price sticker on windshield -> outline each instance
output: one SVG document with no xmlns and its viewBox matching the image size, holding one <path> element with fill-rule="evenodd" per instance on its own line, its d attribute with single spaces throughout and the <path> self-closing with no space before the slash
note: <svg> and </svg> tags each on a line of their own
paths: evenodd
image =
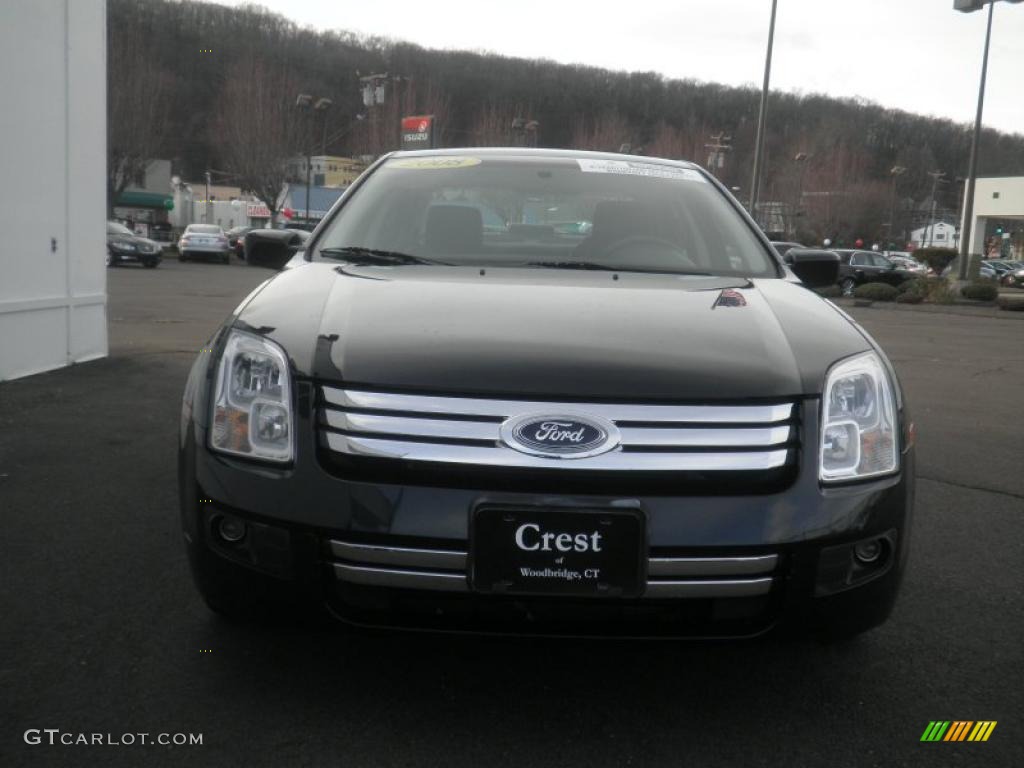
<svg viewBox="0 0 1024 768">
<path fill-rule="evenodd" d="M 578 159 L 578 163 L 582 172 L 626 175 L 692 181 L 706 183 L 706 179 L 697 171 L 692 169 L 654 163 L 616 160 Z"/>
<path fill-rule="evenodd" d="M 406 169 L 431 170 L 454 169 L 472 167 L 481 164 L 482 160 L 478 157 L 460 156 L 430 156 L 426 157 L 400 158 L 388 162 L 386 167 Z"/>
</svg>

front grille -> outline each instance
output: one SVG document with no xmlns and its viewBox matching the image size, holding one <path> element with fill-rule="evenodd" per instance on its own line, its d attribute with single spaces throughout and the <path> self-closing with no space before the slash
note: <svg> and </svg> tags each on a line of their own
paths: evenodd
<svg viewBox="0 0 1024 768">
<path fill-rule="evenodd" d="M 329 546 L 335 578 L 340 582 L 366 586 L 449 592 L 466 592 L 470 590 L 467 572 L 468 555 L 465 549 L 445 548 L 432 549 L 373 545 L 331 539 Z M 643 599 L 682 598 L 729 598 L 761 596 L 769 593 L 774 583 L 779 557 L 773 553 L 750 556 L 694 557 L 651 556 L 648 560 L 648 578 Z"/>
<path fill-rule="evenodd" d="M 321 446 L 331 454 L 342 458 L 380 460 L 415 465 L 543 471 L 621 473 L 685 473 L 720 474 L 770 472 L 792 466 L 799 442 L 794 402 L 685 405 L 533 401 L 402 394 L 323 386 L 320 390 L 319 426 Z M 608 452 L 584 458 L 553 458 L 526 454 L 505 446 L 500 437 L 500 425 L 508 419 L 533 414 L 581 415 L 605 419 L 615 425 L 621 437 L 620 445 Z"/>
</svg>

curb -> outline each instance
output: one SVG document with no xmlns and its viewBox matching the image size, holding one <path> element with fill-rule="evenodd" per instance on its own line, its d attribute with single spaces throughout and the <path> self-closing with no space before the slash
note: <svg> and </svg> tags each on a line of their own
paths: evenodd
<svg viewBox="0 0 1024 768">
<path fill-rule="evenodd" d="M 905 312 L 920 312 L 932 314 L 943 314 L 973 317 L 985 317 L 1003 319 L 1024 319 L 1024 312 L 1003 310 L 996 303 L 971 303 L 960 301 L 949 304 L 903 304 L 895 302 L 874 302 L 862 300 L 845 298 L 833 298 L 829 300 L 845 310 L 882 309 Z M 1018 300 L 1024 303 L 1024 295 Z"/>
</svg>

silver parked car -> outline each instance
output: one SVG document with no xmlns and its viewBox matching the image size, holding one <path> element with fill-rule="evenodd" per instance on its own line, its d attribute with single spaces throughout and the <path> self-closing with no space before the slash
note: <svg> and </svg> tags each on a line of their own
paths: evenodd
<svg viewBox="0 0 1024 768">
<path fill-rule="evenodd" d="M 230 254 L 231 250 L 228 237 L 219 225 L 191 224 L 185 230 L 178 244 L 179 258 L 182 262 L 199 258 L 216 259 L 225 264 L 229 263 Z"/>
</svg>

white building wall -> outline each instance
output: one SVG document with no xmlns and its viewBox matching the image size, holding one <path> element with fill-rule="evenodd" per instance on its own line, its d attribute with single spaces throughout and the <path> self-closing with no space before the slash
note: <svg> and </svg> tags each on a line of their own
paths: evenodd
<svg viewBox="0 0 1024 768">
<path fill-rule="evenodd" d="M 35 0 L 5 6 L 0 30 L 0 80 L 0 178 L 20 182 L 0 184 L 0 206 L 6 221 L 18 224 L 7 228 L 0 242 L 0 381 L 107 355 L 105 247 L 106 23 L 104 0 Z M 33 62 L 29 79 L 10 74 L 24 71 L 25 62 Z"/>
<path fill-rule="evenodd" d="M 970 253 L 981 254 L 984 249 L 984 236 L 986 219 L 991 218 L 1007 219 L 1012 218 L 1024 219 L 1024 177 L 985 177 L 976 179 Z"/>
</svg>

